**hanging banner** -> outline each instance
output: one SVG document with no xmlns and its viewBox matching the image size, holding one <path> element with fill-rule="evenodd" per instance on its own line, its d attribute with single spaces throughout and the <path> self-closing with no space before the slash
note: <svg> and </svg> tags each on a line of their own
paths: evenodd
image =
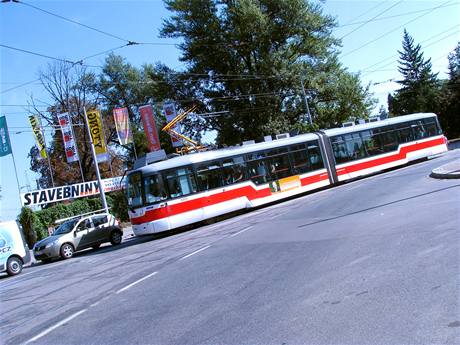
<svg viewBox="0 0 460 345">
<path fill-rule="evenodd" d="M 63 139 L 65 152 L 68 163 L 74 162 L 79 160 L 78 153 L 75 141 L 71 124 L 70 117 L 68 113 L 57 114 L 59 124 L 61 128 Z"/>
<path fill-rule="evenodd" d="M 107 147 L 105 143 L 100 112 L 97 110 L 87 111 L 87 117 L 88 123 L 90 130 L 93 143 L 96 153 L 98 163 L 100 162 L 107 161 L 109 157 L 107 150 Z"/>
<path fill-rule="evenodd" d="M 172 102 L 168 102 L 163 104 L 163 112 L 166 118 L 167 123 L 171 122 L 177 115 L 175 104 Z M 179 147 L 184 146 L 182 139 L 171 136 L 171 140 L 173 147 Z M 176 126 L 172 128 L 174 131 L 181 134 L 181 129 L 180 124 L 176 124 Z"/>
<path fill-rule="evenodd" d="M 114 120 L 119 141 L 121 145 L 126 145 L 132 143 L 132 133 L 130 129 L 130 126 L 128 109 L 126 108 L 117 108 L 113 109 Z"/>
<path fill-rule="evenodd" d="M 156 151 L 161 149 L 157 130 L 153 114 L 153 110 L 151 105 L 144 105 L 139 108 L 139 110 L 143 124 L 145 133 L 147 138 L 149 150 L 151 152 Z"/>
<path fill-rule="evenodd" d="M 11 144 L 9 137 L 8 129 L 7 125 L 6 118 L 7 117 L 3 116 L 1 117 L 0 118 L 0 157 L 2 157 L 12 153 Z"/>
<path fill-rule="evenodd" d="M 31 125 L 34 136 L 36 140 L 38 150 L 39 150 L 41 158 L 45 159 L 47 156 L 45 141 L 44 135 L 42 131 L 39 117 L 36 115 L 33 115 L 29 116 L 29 121 Z"/>
<path fill-rule="evenodd" d="M 41 205 L 72 199 L 90 196 L 99 194 L 99 185 L 97 181 L 89 181 L 87 182 L 52 188 L 44 189 L 22 193 L 21 194 L 21 201 L 23 206 Z M 105 192 L 110 192 L 122 189 L 122 177 L 115 177 L 113 178 L 104 179 L 101 181 Z"/>
</svg>

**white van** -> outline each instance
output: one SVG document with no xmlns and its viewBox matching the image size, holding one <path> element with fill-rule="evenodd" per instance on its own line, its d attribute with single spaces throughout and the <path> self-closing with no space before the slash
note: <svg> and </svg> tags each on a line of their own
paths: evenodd
<svg viewBox="0 0 460 345">
<path fill-rule="evenodd" d="M 0 222 L 0 272 L 6 271 L 10 275 L 16 275 L 21 273 L 24 264 L 28 263 L 31 257 L 30 254 L 29 249 L 25 241 L 20 225 L 15 221 Z"/>
</svg>

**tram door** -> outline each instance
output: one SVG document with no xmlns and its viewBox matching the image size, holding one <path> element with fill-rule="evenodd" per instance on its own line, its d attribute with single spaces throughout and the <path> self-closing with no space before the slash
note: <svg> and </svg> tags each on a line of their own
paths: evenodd
<svg viewBox="0 0 460 345">
<path fill-rule="evenodd" d="M 329 179 L 331 184 L 335 184 L 339 182 L 337 175 L 334 157 L 331 143 L 329 137 L 325 133 L 321 132 L 314 133 L 319 137 L 319 142 L 322 156 L 328 173 Z"/>
</svg>

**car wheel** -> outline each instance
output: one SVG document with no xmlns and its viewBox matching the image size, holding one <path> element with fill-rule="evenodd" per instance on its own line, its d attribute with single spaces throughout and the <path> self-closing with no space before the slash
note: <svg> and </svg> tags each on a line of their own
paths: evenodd
<svg viewBox="0 0 460 345">
<path fill-rule="evenodd" d="M 91 247 L 95 250 L 99 248 L 101 244 L 96 244 L 98 245 L 94 245 Z"/>
<path fill-rule="evenodd" d="M 19 258 L 15 257 L 10 257 L 7 262 L 7 274 L 11 276 L 17 275 L 17 274 L 21 273 L 23 266 L 22 262 Z"/>
<path fill-rule="evenodd" d="M 69 259 L 73 256 L 74 252 L 74 249 L 72 245 L 67 243 L 66 243 L 62 245 L 60 251 L 60 256 L 64 259 Z"/>
<path fill-rule="evenodd" d="M 122 233 L 119 231 L 113 231 L 111 234 L 110 239 L 110 243 L 113 245 L 119 245 L 122 241 Z"/>
</svg>

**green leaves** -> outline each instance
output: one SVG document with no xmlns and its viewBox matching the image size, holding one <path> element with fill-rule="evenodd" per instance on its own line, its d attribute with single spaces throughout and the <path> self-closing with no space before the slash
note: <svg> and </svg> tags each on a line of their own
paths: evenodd
<svg viewBox="0 0 460 345">
<path fill-rule="evenodd" d="M 440 85 L 437 79 L 437 74 L 432 73 L 430 59 L 426 60 L 424 59 L 420 44 L 415 45 L 413 38 L 412 38 L 405 29 L 402 43 L 403 49 L 399 52 L 400 56 L 398 69 L 404 78 L 399 82 L 402 86 L 389 101 L 389 111 L 394 115 L 401 115 L 419 112 L 437 112 L 439 105 Z"/>
<path fill-rule="evenodd" d="M 193 97 L 201 106 L 201 112 L 227 111 L 225 115 L 205 119 L 205 127 L 216 130 L 218 143 L 230 145 L 272 134 L 303 128 L 306 110 L 301 89 L 301 79 L 306 83 L 307 97 L 313 112 L 313 119 L 321 128 L 339 123 L 351 116 L 366 117 L 369 113 L 372 101 L 367 90 L 361 87 L 359 77 L 349 74 L 338 62 L 336 57 L 339 41 L 332 36 L 331 32 L 336 23 L 333 18 L 322 13 L 321 6 L 308 1 L 298 0 L 276 0 L 200 1 L 167 0 L 167 7 L 172 13 L 170 18 L 165 21 L 161 33 L 161 37 L 181 38 L 182 59 L 189 67 L 186 72 L 195 75 L 189 78 Z M 331 95 L 346 85 L 346 91 Z"/>
</svg>

